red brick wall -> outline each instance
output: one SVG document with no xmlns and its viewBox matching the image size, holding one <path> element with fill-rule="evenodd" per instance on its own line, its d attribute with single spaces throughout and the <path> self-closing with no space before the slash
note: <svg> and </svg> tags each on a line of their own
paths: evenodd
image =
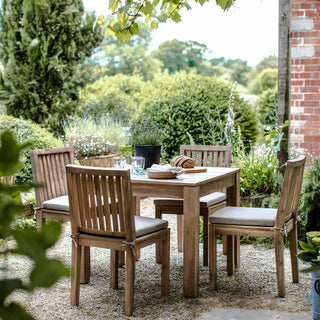
<svg viewBox="0 0 320 320">
<path fill-rule="evenodd" d="M 291 124 L 291 146 L 299 153 L 303 153 L 316 155 L 320 155 L 320 0 L 292 0 L 291 25 Z"/>
</svg>

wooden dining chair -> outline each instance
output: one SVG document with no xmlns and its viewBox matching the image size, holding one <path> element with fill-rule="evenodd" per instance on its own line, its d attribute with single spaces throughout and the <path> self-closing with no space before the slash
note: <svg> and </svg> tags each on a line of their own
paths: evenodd
<svg viewBox="0 0 320 320">
<path fill-rule="evenodd" d="M 62 148 L 41 149 L 31 150 L 30 154 L 31 158 L 32 170 L 34 183 L 42 186 L 35 189 L 36 201 L 37 208 L 36 210 L 37 224 L 38 228 L 41 228 L 46 218 L 66 221 L 70 220 L 68 196 L 67 193 L 67 184 L 65 166 L 74 163 L 74 153 L 72 147 L 60 147 Z"/>
<path fill-rule="evenodd" d="M 134 215 L 133 201 L 131 188 L 130 169 L 99 168 L 71 165 L 66 165 L 72 235 L 72 262 L 73 276 L 71 282 L 71 305 L 78 305 L 80 292 L 81 247 L 86 246 L 91 246 L 111 249 L 111 261 L 110 284 L 112 288 L 118 288 L 118 252 L 125 252 L 126 257 L 125 270 L 125 314 L 130 317 L 133 313 L 136 251 L 153 243 L 161 242 L 162 250 L 161 295 L 169 295 L 169 266 L 170 232 L 167 221 Z"/>
<path fill-rule="evenodd" d="M 209 146 L 187 145 L 180 145 L 180 155 L 185 155 L 193 158 L 196 162 L 196 166 L 207 167 L 230 167 L 231 155 L 231 147 L 227 146 Z M 200 198 L 200 216 L 203 216 L 203 265 L 208 266 L 208 227 L 209 223 L 208 219 L 210 214 L 226 206 L 226 194 L 223 192 L 216 192 Z M 155 210 L 155 217 L 161 219 L 163 214 L 177 214 L 177 226 L 178 248 L 179 253 L 183 251 L 183 226 L 183 199 L 178 199 L 160 198 L 154 200 Z M 157 260 L 159 263 L 160 257 L 160 250 L 158 246 L 157 253 Z"/>
<path fill-rule="evenodd" d="M 229 237 L 242 235 L 258 237 L 267 237 L 274 238 L 275 257 L 277 277 L 278 293 L 279 297 L 285 297 L 284 261 L 283 236 L 288 234 L 291 259 L 292 276 L 294 284 L 299 282 L 298 262 L 297 255 L 298 248 L 297 233 L 297 214 L 306 157 L 301 155 L 296 160 L 288 160 L 283 183 L 278 209 L 262 208 L 233 207 L 228 206 L 212 214 L 209 218 L 210 225 L 209 236 L 209 256 L 210 286 L 214 291 L 217 287 L 217 248 L 216 235 L 220 234 L 228 236 L 228 245 L 227 264 L 229 267 L 234 265 L 233 258 L 233 254 L 228 254 L 233 252 L 233 242 L 229 241 Z"/>
</svg>

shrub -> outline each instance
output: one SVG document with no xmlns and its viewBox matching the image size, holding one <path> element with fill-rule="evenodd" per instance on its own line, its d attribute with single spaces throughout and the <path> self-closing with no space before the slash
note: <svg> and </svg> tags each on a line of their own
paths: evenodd
<svg viewBox="0 0 320 320">
<path fill-rule="evenodd" d="M 277 169 L 278 161 L 274 152 L 271 147 L 265 148 L 263 145 L 257 148 L 252 150 L 247 154 L 242 151 L 235 157 L 233 159 L 233 166 L 241 169 L 240 174 L 240 187 L 241 197 L 257 195 L 269 195 L 278 191 Z"/>
<path fill-rule="evenodd" d="M 235 127 L 240 127 L 243 140 L 245 145 L 249 147 L 249 141 L 255 141 L 257 134 L 256 126 L 257 122 L 255 115 L 249 104 L 239 97 L 237 92 L 232 93 L 232 87 L 218 80 L 214 77 L 205 77 L 191 73 L 187 74 L 183 72 L 168 76 L 155 88 L 153 93 L 145 103 L 146 109 L 143 117 L 149 117 L 153 119 L 163 127 L 167 129 L 163 144 L 163 157 L 168 160 L 178 153 L 180 144 L 189 144 L 191 139 L 196 144 L 225 144 L 227 143 L 224 131 L 230 104 L 230 97 L 232 96 L 232 102 L 235 118 Z M 212 132 L 215 132 L 216 136 L 212 136 Z"/>
<path fill-rule="evenodd" d="M 307 231 L 320 230 L 320 187 L 319 189 L 320 181 L 320 157 L 318 157 L 313 159 L 313 166 L 306 168 L 302 188 L 299 208 L 299 212 L 300 220 L 298 226 L 299 238 L 304 239 Z"/>
<path fill-rule="evenodd" d="M 40 127 L 40 125 L 36 124 L 29 120 L 24 120 L 16 118 L 6 115 L 0 115 L 0 131 L 8 130 L 12 130 L 16 139 L 20 142 L 24 142 L 28 141 L 32 142 L 32 149 L 38 149 L 58 147 L 62 147 L 62 141 L 57 139 L 50 133 L 46 130 Z M 25 150 L 22 154 L 24 165 L 18 172 L 16 179 L 16 183 L 33 183 L 32 172 L 30 157 L 30 150 Z"/>
<path fill-rule="evenodd" d="M 278 70 L 273 68 L 266 68 L 259 74 L 258 79 L 260 86 L 262 90 L 263 91 L 271 88 L 271 89 L 275 87 L 278 83 Z"/>
<path fill-rule="evenodd" d="M 258 101 L 259 105 L 260 121 L 263 125 L 269 125 L 273 126 L 277 124 L 277 119 L 278 97 L 278 89 L 277 87 L 275 88 L 270 88 L 264 91 L 259 95 L 259 99 Z"/>
<path fill-rule="evenodd" d="M 128 119 L 135 118 L 135 114 L 137 114 L 141 108 L 141 92 L 146 85 L 141 76 L 131 76 L 120 74 L 113 76 L 106 76 L 97 80 L 92 84 L 88 85 L 81 93 L 80 107 L 82 114 L 97 117 L 104 116 L 106 113 L 112 115 L 119 120 L 127 121 Z"/>
<path fill-rule="evenodd" d="M 96 120 L 91 117 L 87 118 L 81 117 L 83 118 L 75 118 L 67 120 L 64 125 L 65 136 L 64 137 L 65 144 L 73 147 L 76 157 L 83 157 L 105 155 L 119 151 L 119 142 L 121 130 L 120 124 L 108 118 L 100 118 Z"/>
</svg>

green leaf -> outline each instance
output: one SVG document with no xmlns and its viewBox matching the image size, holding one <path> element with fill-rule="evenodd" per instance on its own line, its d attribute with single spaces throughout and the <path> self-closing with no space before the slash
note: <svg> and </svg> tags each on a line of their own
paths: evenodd
<svg viewBox="0 0 320 320">
<path fill-rule="evenodd" d="M 11 131 L 4 131 L 1 135 L 0 158 L 0 176 L 9 176 L 17 172 L 22 166 L 20 160 L 20 155 L 22 150 L 31 145 L 30 143 L 19 144 L 15 139 Z"/>
<path fill-rule="evenodd" d="M 216 3 L 224 10 L 225 10 L 231 7 L 233 3 L 233 0 L 216 0 Z"/>
<path fill-rule="evenodd" d="M 181 21 L 181 17 L 179 13 L 175 11 L 176 12 L 173 12 L 170 16 L 171 19 L 175 22 L 179 22 Z"/>
<path fill-rule="evenodd" d="M 12 303 L 7 306 L 3 305 L 0 306 L 0 319 L 20 320 L 34 320 L 36 319 L 23 308 L 23 307 L 16 303 Z"/>
<path fill-rule="evenodd" d="M 141 10 L 141 12 L 142 12 L 146 15 L 147 15 L 151 14 L 154 9 L 154 7 L 148 0 L 147 2 L 146 0 L 145 5 Z"/>
<path fill-rule="evenodd" d="M 158 29 L 158 22 L 155 20 L 153 20 L 150 25 L 150 28 L 153 29 Z"/>
<path fill-rule="evenodd" d="M 39 261 L 45 257 L 45 252 L 44 245 L 40 236 L 40 232 L 39 231 L 31 230 L 25 229 L 27 230 L 13 230 L 12 232 L 15 239 L 17 243 L 17 250 L 16 252 L 20 254 L 26 255 L 35 261 Z"/>
<path fill-rule="evenodd" d="M 305 262 L 311 262 L 312 260 L 317 258 L 317 256 L 315 254 L 305 251 L 301 252 L 296 256 L 302 261 Z"/>
<path fill-rule="evenodd" d="M 117 10 L 119 3 L 117 0 L 109 0 L 109 9 L 113 12 L 115 12 Z"/>
<path fill-rule="evenodd" d="M 43 287 L 47 288 L 51 286 L 57 282 L 60 277 L 66 277 L 70 276 L 70 272 L 68 268 L 65 267 L 61 261 L 53 259 L 42 259 L 36 263 L 30 275 L 30 286 L 34 288 L 35 287 Z"/>
<path fill-rule="evenodd" d="M 22 282 L 20 279 L 2 279 L 4 280 L 0 280 L 0 305 L 3 304 L 4 300 L 15 290 L 17 289 L 21 289 L 23 287 Z"/>
<path fill-rule="evenodd" d="M 50 221 L 44 225 L 40 231 L 40 235 L 43 243 L 43 247 L 46 249 L 50 248 L 51 247 L 58 241 L 61 231 L 61 223 L 57 221 Z"/>
<path fill-rule="evenodd" d="M 320 265 L 312 265 L 311 267 L 303 269 L 302 269 L 299 271 L 303 273 L 307 273 L 314 272 L 320 270 Z"/>
<path fill-rule="evenodd" d="M 153 6 L 155 7 L 159 4 L 160 0 L 153 0 Z"/>
<path fill-rule="evenodd" d="M 307 243 L 303 242 L 304 241 L 299 241 L 299 244 L 302 249 L 307 251 L 313 253 L 317 254 L 317 251 L 313 248 L 315 247 L 313 247 Z"/>
<path fill-rule="evenodd" d="M 118 42 L 125 43 L 129 43 L 132 35 L 130 31 L 126 30 L 122 31 L 118 33 L 116 33 L 117 39 L 120 41 Z"/>
<path fill-rule="evenodd" d="M 139 27 L 137 23 L 135 23 L 130 27 L 130 31 L 132 35 L 137 35 L 139 32 Z"/>
<path fill-rule="evenodd" d="M 166 22 L 169 17 L 167 13 L 163 11 L 162 13 L 161 11 L 161 14 L 157 16 L 157 20 L 162 23 Z"/>
<path fill-rule="evenodd" d="M 127 24 L 128 18 L 127 14 L 124 12 L 120 13 L 117 16 L 117 18 L 119 22 L 122 26 L 125 26 Z"/>
</svg>

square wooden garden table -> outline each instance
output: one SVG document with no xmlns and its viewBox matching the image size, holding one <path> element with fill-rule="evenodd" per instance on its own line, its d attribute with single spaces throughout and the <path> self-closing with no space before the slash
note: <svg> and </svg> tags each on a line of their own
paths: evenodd
<svg viewBox="0 0 320 320">
<path fill-rule="evenodd" d="M 184 269 L 183 280 L 183 294 L 188 297 L 197 297 L 199 294 L 199 210 L 200 212 L 199 198 L 219 190 L 226 189 L 227 199 L 227 205 L 236 206 L 240 206 L 240 178 L 239 180 L 240 169 L 236 168 L 223 168 L 213 167 L 207 168 L 207 172 L 182 174 L 175 179 L 153 179 L 149 178 L 145 175 L 131 175 L 133 196 L 138 198 L 143 196 L 152 197 L 181 198 L 185 200 L 183 210 L 184 214 L 183 235 L 183 265 Z M 235 259 L 235 264 L 239 266 L 239 254 L 237 245 L 234 255 Z M 232 262 L 232 266 L 228 266 L 228 270 L 235 268 Z"/>
</svg>

